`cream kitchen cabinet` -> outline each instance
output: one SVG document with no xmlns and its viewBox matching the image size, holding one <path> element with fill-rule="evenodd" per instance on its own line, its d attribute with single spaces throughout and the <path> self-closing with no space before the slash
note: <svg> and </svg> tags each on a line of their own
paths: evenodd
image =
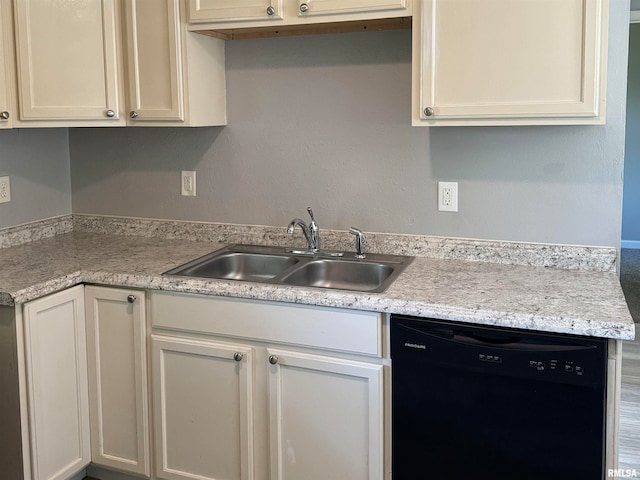
<svg viewBox="0 0 640 480">
<path fill-rule="evenodd" d="M 287 480 L 324 480 L 328 478 L 358 480 L 383 479 L 383 459 L 381 447 L 383 443 L 382 365 L 371 364 L 326 356 L 308 354 L 268 348 L 269 364 L 270 471 L 272 479 Z"/>
<path fill-rule="evenodd" d="M 226 344 L 183 338 L 174 338 L 153 334 L 152 341 L 156 467 L 157 476 L 168 480 L 197 479 L 214 479 L 244 480 L 253 478 L 253 381 L 252 348 L 231 343 Z"/>
<path fill-rule="evenodd" d="M 607 47 L 608 0 L 424 0 L 414 4 L 413 38 L 413 124 L 429 126 L 448 125 L 582 124 L 605 123 L 605 87 Z"/>
<path fill-rule="evenodd" d="M 381 480 L 383 476 L 383 370 L 380 314 L 265 302 L 157 292 L 151 292 L 153 396 L 157 471 L 159 477 L 169 480 L 226 478 L 230 480 L 307 479 L 345 478 L 363 480 Z"/>
<path fill-rule="evenodd" d="M 138 126 L 210 126 L 226 124 L 226 115 L 224 41 L 188 32 L 185 18 L 184 1 L 176 0 L 128 0 L 125 4 L 126 53 L 128 124 Z"/>
<path fill-rule="evenodd" d="M 246 0 L 241 2 L 230 0 L 188 0 L 188 18 L 192 30 L 224 30 L 220 34 L 223 38 L 228 34 L 228 38 L 241 37 L 246 29 L 277 27 L 286 27 L 290 29 L 297 26 L 316 25 L 315 34 L 322 30 L 322 23 L 330 23 L 333 31 L 348 31 L 349 27 L 345 22 L 358 22 L 411 16 L 411 5 L 413 0 L 354 0 L 348 2 L 337 0 Z M 411 22 L 405 22 L 404 27 L 409 27 Z M 354 26 L 352 30 L 358 30 L 359 26 Z M 228 30 L 239 30 L 231 34 Z"/>
<path fill-rule="evenodd" d="M 10 128 L 12 125 L 12 117 L 15 112 L 14 68 L 15 60 L 13 50 L 12 8 L 10 0 L 0 0 L 0 129 L 5 128 Z"/>
<path fill-rule="evenodd" d="M 145 295 L 143 291 L 93 286 L 86 286 L 85 297 L 91 439 L 91 459 L 94 464 L 148 477 L 150 476 L 147 374 Z"/>
<path fill-rule="evenodd" d="M 92 126 L 125 125 L 120 113 L 122 89 L 119 56 L 119 3 L 115 0 L 82 1 L 78 0 L 14 0 L 15 28 L 20 126 Z"/>
<path fill-rule="evenodd" d="M 25 460 L 25 477 L 35 480 L 66 480 L 86 467 L 91 462 L 87 373 L 87 362 L 84 314 L 84 286 L 78 286 L 25 304 L 23 308 L 25 374 L 26 384 L 27 425 L 23 424 L 23 438 L 28 431 L 28 440 L 25 445 L 31 455 L 23 453 Z"/>
</svg>

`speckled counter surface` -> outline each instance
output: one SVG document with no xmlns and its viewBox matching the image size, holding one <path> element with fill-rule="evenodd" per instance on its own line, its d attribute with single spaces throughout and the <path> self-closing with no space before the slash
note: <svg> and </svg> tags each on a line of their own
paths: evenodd
<svg viewBox="0 0 640 480">
<path fill-rule="evenodd" d="M 526 329 L 632 340 L 636 331 L 615 272 L 574 270 L 418 257 L 383 294 L 374 294 L 218 280 L 203 280 L 161 276 L 162 272 L 222 247 L 221 243 L 189 240 L 88 233 L 76 231 L 0 250 L 0 305 L 20 304 L 79 283 L 93 283 L 107 285 L 215 295 L 404 314 Z"/>
</svg>

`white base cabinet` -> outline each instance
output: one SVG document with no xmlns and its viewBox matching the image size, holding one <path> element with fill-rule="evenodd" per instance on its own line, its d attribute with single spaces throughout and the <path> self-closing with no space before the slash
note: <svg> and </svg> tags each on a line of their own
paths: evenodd
<svg viewBox="0 0 640 480">
<path fill-rule="evenodd" d="M 150 477 L 147 378 L 145 296 L 143 291 L 87 286 L 85 290 L 89 386 L 92 463 L 125 472 Z"/>
<path fill-rule="evenodd" d="M 268 381 L 269 391 L 270 445 L 270 462 L 271 478 L 281 480 L 320 480 L 333 479 L 370 480 L 382 478 L 383 466 L 381 447 L 383 439 L 382 365 L 375 365 L 343 359 L 301 353 L 270 348 Z"/>
<path fill-rule="evenodd" d="M 78 286 L 25 304 L 23 310 L 27 396 L 28 400 L 28 426 L 31 480 L 66 480 L 86 467 L 91 462 L 87 373 L 87 362 L 84 315 L 84 286 Z"/>
<path fill-rule="evenodd" d="M 299 480 L 382 480 L 384 451 L 383 428 L 383 366 L 381 356 L 381 314 L 245 300 L 151 292 L 153 398 L 155 430 L 155 449 L 158 477 L 168 480 Z"/>
</svg>

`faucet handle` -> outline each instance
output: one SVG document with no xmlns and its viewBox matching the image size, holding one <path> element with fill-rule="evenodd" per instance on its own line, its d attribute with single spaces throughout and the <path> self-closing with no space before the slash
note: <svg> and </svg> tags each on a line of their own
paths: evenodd
<svg viewBox="0 0 640 480">
<path fill-rule="evenodd" d="M 307 207 L 307 210 L 310 216 L 312 222 L 315 222 L 315 220 L 313 212 L 311 207 Z"/>
<path fill-rule="evenodd" d="M 365 258 L 366 256 L 364 252 L 365 248 L 365 240 L 366 238 L 364 233 L 360 230 L 354 227 L 350 227 L 349 232 L 354 235 L 355 235 L 356 239 L 355 245 L 356 251 L 355 257 L 359 259 Z"/>
</svg>

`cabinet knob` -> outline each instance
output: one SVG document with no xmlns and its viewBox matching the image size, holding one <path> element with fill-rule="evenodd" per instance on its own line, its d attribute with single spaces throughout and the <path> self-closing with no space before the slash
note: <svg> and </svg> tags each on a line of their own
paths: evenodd
<svg viewBox="0 0 640 480">
<path fill-rule="evenodd" d="M 128 295 L 127 298 L 127 302 L 132 304 L 136 301 L 137 297 L 134 295 Z"/>
<path fill-rule="evenodd" d="M 424 110 L 424 115 L 428 117 L 430 117 L 434 115 L 434 111 L 432 107 L 426 107 Z"/>
<path fill-rule="evenodd" d="M 4 120 L 8 120 L 10 117 L 10 115 L 8 111 L 4 111 L 0 112 L 0 119 Z"/>
<path fill-rule="evenodd" d="M 105 114 L 107 116 L 105 117 L 111 118 L 115 117 L 115 111 L 113 110 L 107 110 Z"/>
<path fill-rule="evenodd" d="M 270 355 L 268 359 L 269 363 L 273 365 L 277 364 L 278 362 L 278 357 L 275 355 Z"/>
<path fill-rule="evenodd" d="M 300 7 L 300 12 L 304 13 L 308 12 L 309 8 L 308 4 L 306 3 L 301 3 L 299 9 Z"/>
<path fill-rule="evenodd" d="M 131 119 L 134 119 L 138 117 L 138 113 L 135 111 L 131 111 L 129 115 Z"/>
<path fill-rule="evenodd" d="M 239 352 L 235 352 L 233 357 L 236 362 L 240 362 L 243 358 L 243 354 Z"/>
<path fill-rule="evenodd" d="M 268 6 L 266 10 L 267 15 L 271 16 L 275 14 L 275 8 L 272 6 Z"/>
</svg>

